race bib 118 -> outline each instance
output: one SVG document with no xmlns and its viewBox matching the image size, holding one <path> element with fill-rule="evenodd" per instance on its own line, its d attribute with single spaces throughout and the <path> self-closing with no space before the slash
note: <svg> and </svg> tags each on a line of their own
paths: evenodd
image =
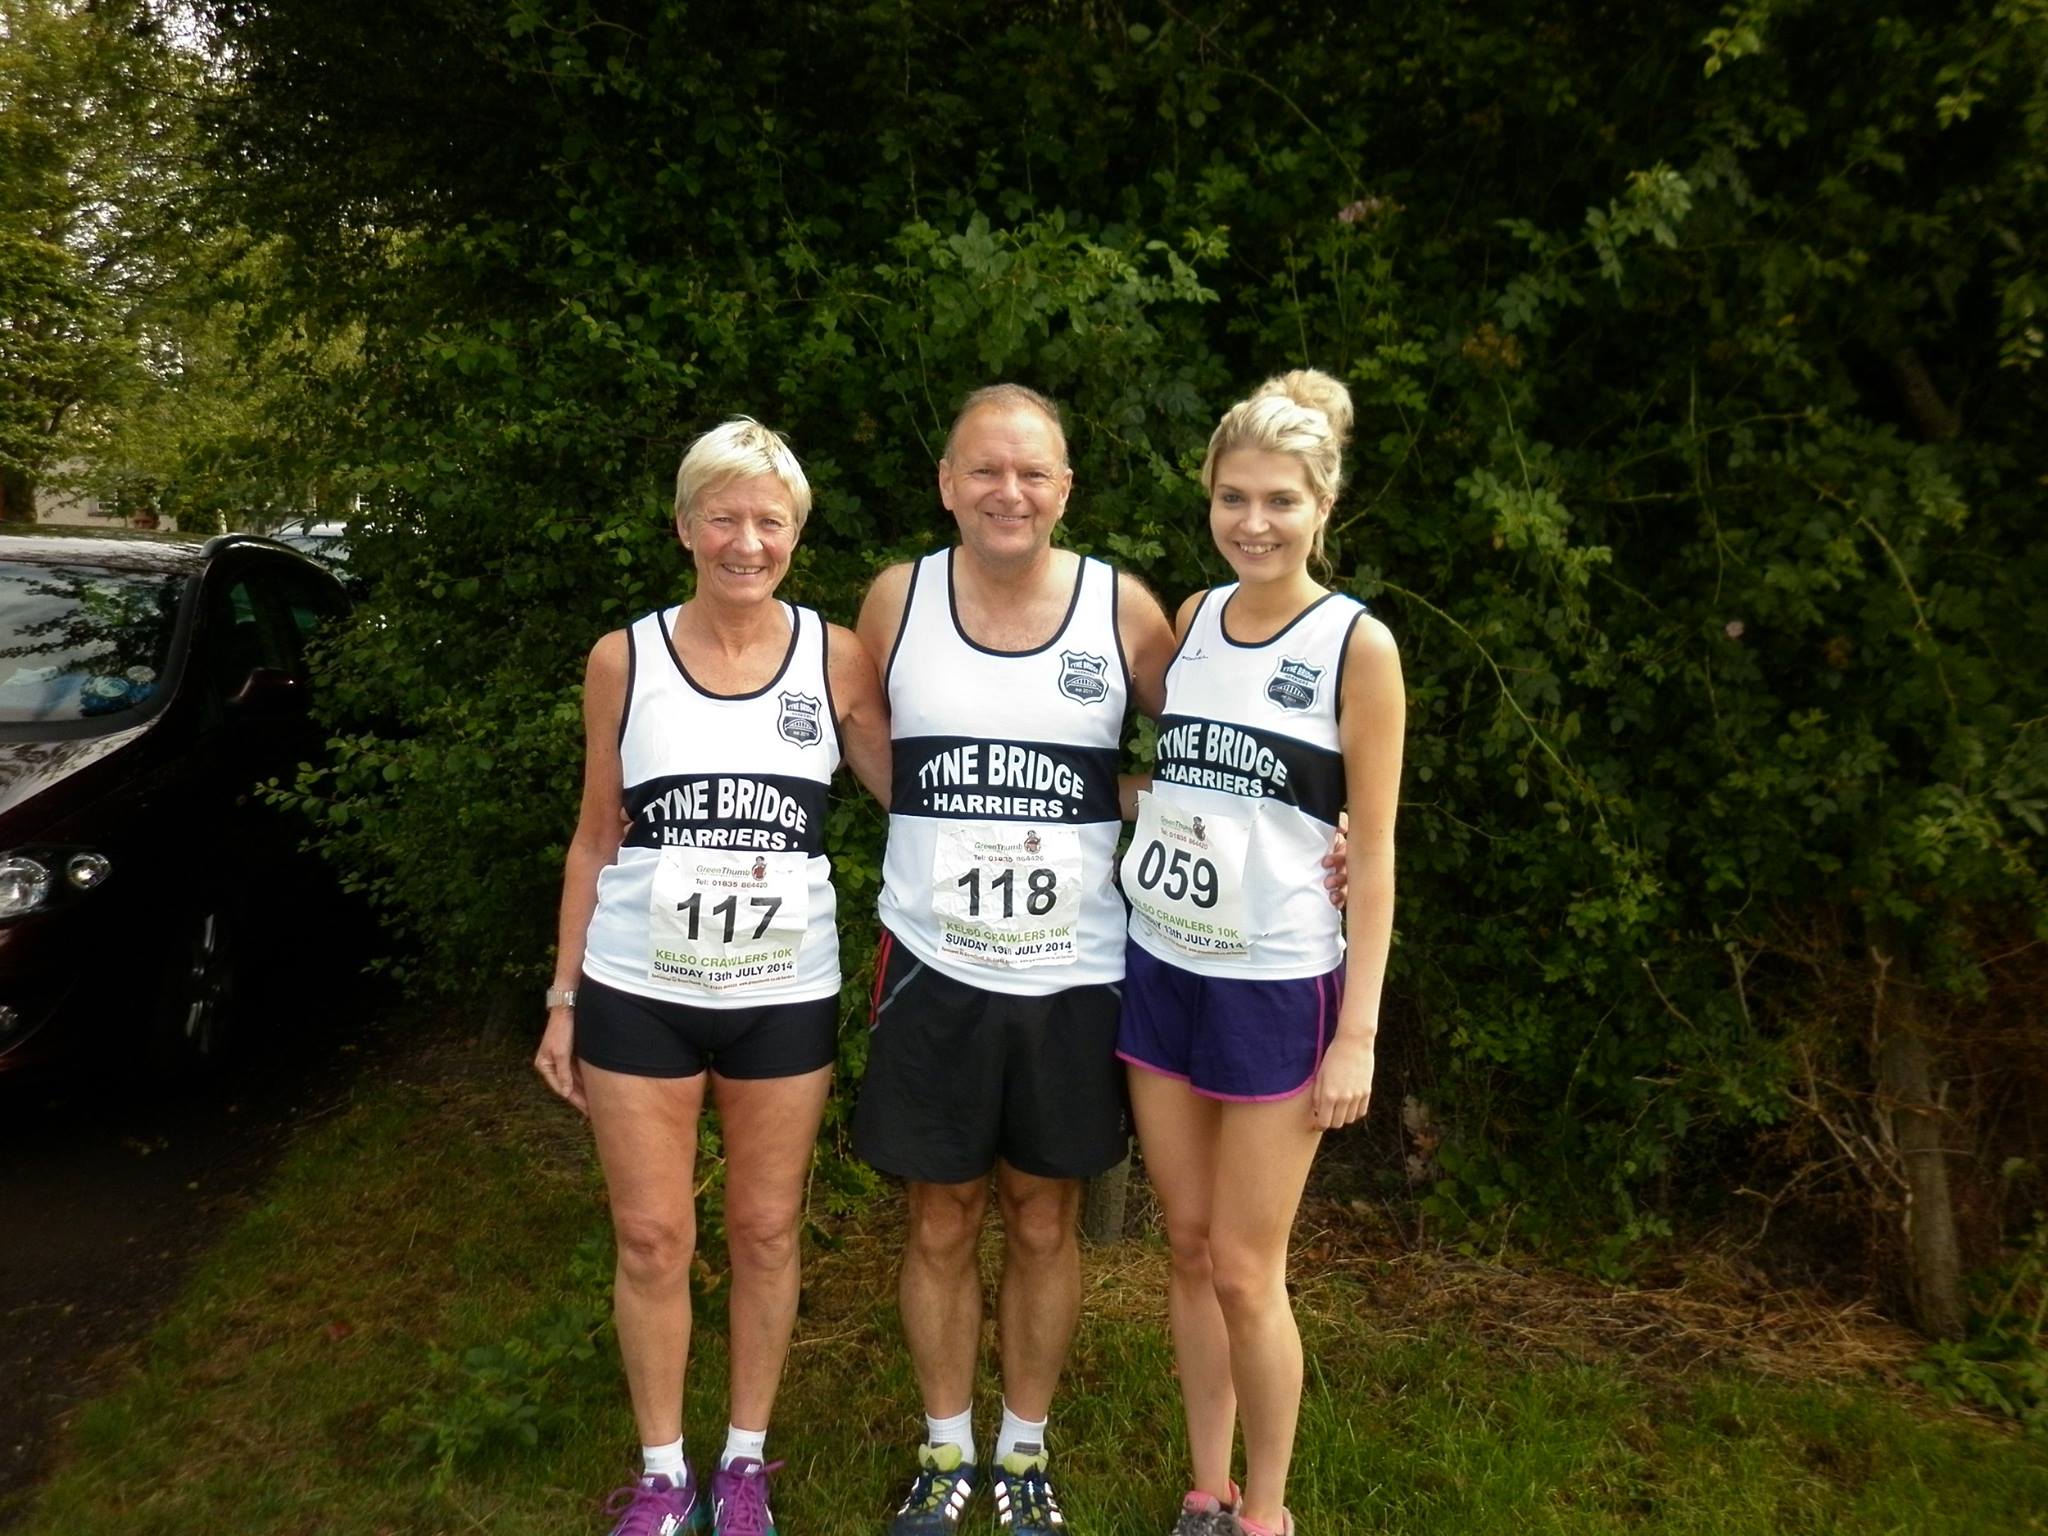
<svg viewBox="0 0 2048 1536">
<path fill-rule="evenodd" d="M 1082 859 L 1079 828 L 1012 822 L 949 822 L 938 827 L 932 872 L 934 917 L 941 953 L 978 965 L 1009 969 L 1074 963 L 1076 956 L 1076 927 L 1082 891 Z"/>
</svg>

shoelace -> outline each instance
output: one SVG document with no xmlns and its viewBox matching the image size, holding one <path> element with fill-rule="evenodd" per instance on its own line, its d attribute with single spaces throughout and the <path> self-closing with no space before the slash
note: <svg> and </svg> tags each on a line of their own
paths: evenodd
<svg viewBox="0 0 2048 1536">
<path fill-rule="evenodd" d="M 767 1479 L 769 1474 L 781 1469 L 784 1462 L 769 1463 L 750 1474 L 738 1475 L 723 1471 L 714 1478 L 714 1493 L 727 1489 L 727 1496 L 718 1497 L 713 1526 L 723 1536 L 765 1536 L 770 1528 L 767 1498 Z"/>
<path fill-rule="evenodd" d="M 928 1513 L 940 1510 L 947 1504 L 959 1475 L 957 1471 L 943 1472 L 935 1468 L 927 1467 L 921 1470 L 903 1507 L 904 1512 Z"/>
<path fill-rule="evenodd" d="M 1060 1512 L 1046 1473 L 1043 1469 L 1033 1467 L 1012 1478 L 1010 1483 L 1013 1503 L 1009 1523 L 1029 1522 L 1035 1524 L 1051 1523 L 1060 1518 Z"/>
</svg>

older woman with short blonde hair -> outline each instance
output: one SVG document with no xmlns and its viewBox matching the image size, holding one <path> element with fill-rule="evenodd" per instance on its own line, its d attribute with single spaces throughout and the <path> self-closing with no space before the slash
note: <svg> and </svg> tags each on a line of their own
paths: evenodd
<svg viewBox="0 0 2048 1536">
<path fill-rule="evenodd" d="M 693 595 L 599 639 L 588 660 L 584 704 L 586 747 L 581 813 L 566 859 L 555 979 L 536 1067 L 550 1087 L 590 1117 L 604 1171 L 617 1242 L 615 1304 L 620 1346 L 642 1449 L 642 1476 L 613 1496 L 614 1536 L 662 1536 L 708 1526 L 719 1536 L 772 1533 L 765 1437 L 796 1314 L 802 1192 L 835 1061 L 840 972 L 834 891 L 823 842 L 827 787 L 842 758 L 868 790 L 885 798 L 890 783 L 886 712 L 872 664 L 852 633 L 776 597 L 811 506 L 810 486 L 785 439 L 742 417 L 699 437 L 678 468 L 675 531 L 696 572 Z M 730 1425 L 707 1498 L 683 1451 L 682 1400 L 690 1331 L 698 1119 L 709 1105 L 722 1119 L 730 1268 Z"/>
</svg>

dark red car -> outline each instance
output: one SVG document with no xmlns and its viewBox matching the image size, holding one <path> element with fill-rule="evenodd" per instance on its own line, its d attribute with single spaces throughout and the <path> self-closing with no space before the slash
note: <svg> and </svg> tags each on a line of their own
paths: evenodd
<svg viewBox="0 0 2048 1536">
<path fill-rule="evenodd" d="M 310 889 L 295 829 L 253 791 L 319 754 L 322 734 L 310 720 L 305 642 L 322 624 L 347 612 L 348 600 L 331 573 L 279 544 L 239 534 L 199 540 L 40 528 L 0 534 L 0 1075 L 63 1057 L 89 1057 L 102 1067 L 218 1053 L 231 1023 L 238 971 L 251 946 L 290 932 L 298 892 Z"/>
</svg>

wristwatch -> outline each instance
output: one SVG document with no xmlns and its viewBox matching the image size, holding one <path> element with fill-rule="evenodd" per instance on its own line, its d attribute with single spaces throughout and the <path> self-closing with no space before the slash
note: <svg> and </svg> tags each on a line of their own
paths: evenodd
<svg viewBox="0 0 2048 1536">
<path fill-rule="evenodd" d="M 574 1010 L 577 993 L 575 988 L 565 988 L 549 987 L 546 991 L 546 1008 L 551 1011 L 558 1007 L 566 1007 Z"/>
</svg>

